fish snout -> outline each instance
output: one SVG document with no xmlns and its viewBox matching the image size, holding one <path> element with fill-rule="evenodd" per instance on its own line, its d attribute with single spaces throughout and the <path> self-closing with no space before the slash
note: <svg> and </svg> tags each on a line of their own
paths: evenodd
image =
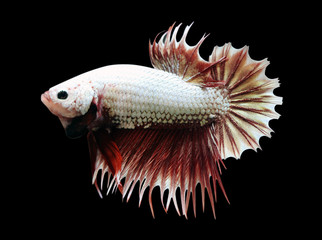
<svg viewBox="0 0 322 240">
<path fill-rule="evenodd" d="M 47 91 L 41 95 L 41 100 L 47 107 L 48 103 L 52 102 L 51 101 L 51 97 L 50 99 L 49 91 Z"/>
<path fill-rule="evenodd" d="M 49 91 L 47 91 L 41 95 L 41 100 L 43 104 L 47 107 L 49 111 L 55 115 L 59 114 L 58 113 L 56 109 L 57 108 L 52 100 L 50 96 Z"/>
</svg>

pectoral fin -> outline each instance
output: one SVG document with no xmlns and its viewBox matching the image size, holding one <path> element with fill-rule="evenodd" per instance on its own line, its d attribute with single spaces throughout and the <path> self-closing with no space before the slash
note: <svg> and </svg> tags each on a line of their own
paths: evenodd
<svg viewBox="0 0 322 240">
<path fill-rule="evenodd" d="M 65 130 L 66 136 L 72 139 L 78 138 L 84 135 L 86 132 L 89 124 L 95 120 L 96 116 L 97 108 L 95 104 L 92 104 L 87 113 L 83 115 L 73 118 L 68 118 L 60 116 L 59 119 Z"/>
</svg>

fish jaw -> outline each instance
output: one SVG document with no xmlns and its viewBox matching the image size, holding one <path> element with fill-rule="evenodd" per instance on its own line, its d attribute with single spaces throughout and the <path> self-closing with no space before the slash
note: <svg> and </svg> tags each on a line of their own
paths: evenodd
<svg viewBox="0 0 322 240">
<path fill-rule="evenodd" d="M 50 97 L 49 92 L 50 91 L 48 91 L 44 92 L 41 96 L 41 100 L 44 105 L 48 108 L 50 112 L 57 116 L 57 114 L 54 110 L 53 112 L 54 108 L 52 107 L 53 105 L 53 103 Z"/>
</svg>

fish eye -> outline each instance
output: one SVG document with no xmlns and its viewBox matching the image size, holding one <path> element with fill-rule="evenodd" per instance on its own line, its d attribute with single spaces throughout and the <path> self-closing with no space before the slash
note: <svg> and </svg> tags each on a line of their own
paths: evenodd
<svg viewBox="0 0 322 240">
<path fill-rule="evenodd" d="M 69 94 L 65 91 L 63 90 L 59 92 L 58 91 L 57 98 L 59 99 L 63 99 L 61 100 L 67 99 L 68 95 Z"/>
</svg>

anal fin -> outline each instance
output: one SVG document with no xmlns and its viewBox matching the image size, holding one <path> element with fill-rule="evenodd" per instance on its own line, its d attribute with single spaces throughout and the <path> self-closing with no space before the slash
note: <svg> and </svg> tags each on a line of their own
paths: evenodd
<svg viewBox="0 0 322 240">
<path fill-rule="evenodd" d="M 216 185 L 218 184 L 228 202 L 229 202 L 221 180 L 221 166 L 224 166 L 214 138 L 215 130 L 212 124 L 201 128 L 181 129 L 118 129 L 110 133 L 117 144 L 123 158 L 123 165 L 121 173 L 121 179 L 125 178 L 124 185 L 123 198 L 130 199 L 136 183 L 139 183 L 139 202 L 141 202 L 144 192 L 148 191 L 148 197 L 152 214 L 154 216 L 152 201 L 152 192 L 155 187 L 160 186 L 161 201 L 166 213 L 172 200 L 179 215 L 184 215 L 187 219 L 188 215 L 188 208 L 191 195 L 193 204 L 194 216 L 196 216 L 196 190 L 197 184 L 200 184 L 202 192 L 202 202 L 204 208 L 205 202 L 205 189 L 207 190 L 214 217 L 215 217 Z M 163 197 L 166 190 L 168 190 L 167 199 L 165 202 Z M 176 193 L 179 188 L 180 192 L 180 199 L 177 199 Z"/>
</svg>

